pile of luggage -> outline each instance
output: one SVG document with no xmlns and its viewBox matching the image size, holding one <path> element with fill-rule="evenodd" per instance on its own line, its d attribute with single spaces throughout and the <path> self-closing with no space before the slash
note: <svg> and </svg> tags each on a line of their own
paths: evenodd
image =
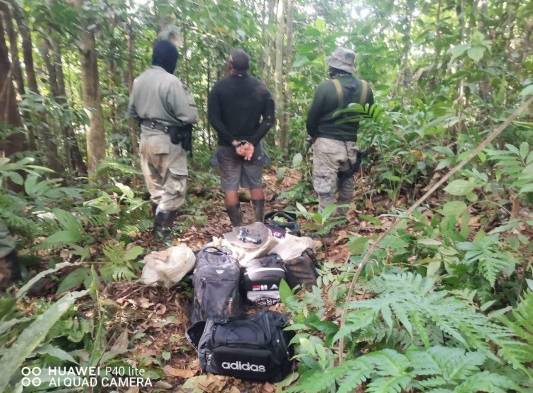
<svg viewBox="0 0 533 393">
<path fill-rule="evenodd" d="M 300 236 L 295 217 L 283 212 L 268 215 L 264 223 L 258 223 L 238 228 L 207 245 L 197 254 L 193 276 L 194 296 L 191 320 L 192 324 L 186 335 L 198 353 L 200 366 L 204 372 L 231 376 L 258 381 L 279 382 L 292 371 L 291 332 L 284 331 L 288 321 L 284 315 L 268 310 L 245 316 L 245 306 L 253 305 L 255 309 L 262 306 L 272 306 L 280 301 L 279 288 L 282 278 L 292 287 L 311 287 L 317 279 L 312 239 Z"/>
</svg>

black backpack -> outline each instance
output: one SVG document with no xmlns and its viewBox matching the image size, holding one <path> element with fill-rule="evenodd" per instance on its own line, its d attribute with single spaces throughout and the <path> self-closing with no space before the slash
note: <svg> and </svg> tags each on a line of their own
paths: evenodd
<svg viewBox="0 0 533 393">
<path fill-rule="evenodd" d="M 291 360 L 293 354 L 290 342 L 295 333 L 283 331 L 288 322 L 282 314 L 268 311 L 258 313 L 246 319 L 225 322 L 210 320 L 193 325 L 187 332 L 187 338 L 198 352 L 200 366 L 203 372 L 231 376 L 243 379 L 259 381 L 280 382 L 292 371 L 293 364 Z"/>
<path fill-rule="evenodd" d="M 280 281 L 285 278 L 286 273 L 283 264 L 283 260 L 276 254 L 271 254 L 266 256 L 254 259 L 249 262 L 243 272 L 242 283 L 243 296 L 250 302 L 254 304 L 268 306 L 276 304 L 280 301 L 279 289 Z"/>
<path fill-rule="evenodd" d="M 194 292 L 193 309 L 191 319 L 192 323 L 209 319 L 221 320 L 225 320 L 231 317 L 239 315 L 240 309 L 240 297 L 239 293 L 240 271 L 240 267 L 238 263 L 229 253 L 214 247 L 206 247 L 198 253 L 196 261 L 196 266 L 193 273 L 193 280 Z"/>
</svg>

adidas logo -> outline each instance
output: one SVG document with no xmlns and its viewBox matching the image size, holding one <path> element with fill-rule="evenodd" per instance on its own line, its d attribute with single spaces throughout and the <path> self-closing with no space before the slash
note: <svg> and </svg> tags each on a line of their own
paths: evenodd
<svg viewBox="0 0 533 393">
<path fill-rule="evenodd" d="M 248 362 L 244 363 L 240 361 L 236 361 L 234 362 L 223 362 L 221 366 L 222 366 L 223 369 L 229 370 L 233 370 L 250 371 L 263 373 L 267 371 L 264 365 L 260 365 L 252 364 Z"/>
</svg>

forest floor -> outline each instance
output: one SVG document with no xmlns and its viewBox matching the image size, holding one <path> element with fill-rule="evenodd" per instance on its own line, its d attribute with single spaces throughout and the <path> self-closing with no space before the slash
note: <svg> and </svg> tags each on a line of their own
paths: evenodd
<svg viewBox="0 0 533 393">
<path fill-rule="evenodd" d="M 119 307 L 106 330 L 128 332 L 130 349 L 126 355 L 129 361 L 136 367 L 162 368 L 164 378 L 156 383 L 156 388 L 177 392 L 207 392 L 211 393 L 228 392 L 272 393 L 277 390 L 274 385 L 267 383 L 251 383 L 228 377 L 201 374 L 196 354 L 186 338 L 185 333 L 189 325 L 189 314 L 192 295 L 191 280 L 187 278 L 174 288 L 148 287 L 136 282 L 119 282 L 107 286 L 103 294 L 104 298 Z M 196 252 L 213 238 L 231 230 L 230 222 L 225 212 L 221 192 L 214 190 L 208 190 L 193 184 L 190 190 L 191 199 L 195 196 L 208 199 L 208 203 L 202 203 L 202 212 L 208 219 L 206 225 L 191 225 L 179 236 L 174 239 L 174 244 L 185 243 Z M 315 239 L 320 241 L 317 256 L 320 261 L 344 264 L 349 254 L 347 243 L 350 236 L 358 234 L 367 235 L 385 230 L 392 219 L 386 216 L 380 218 L 382 225 L 374 225 L 358 220 L 358 212 L 352 206 L 346 218 L 346 222 L 333 229 L 329 235 Z M 281 191 L 290 189 L 300 181 L 301 175 L 296 171 L 291 170 L 284 176 L 282 181 L 278 181 L 275 172 L 270 170 L 265 176 L 265 187 L 267 198 L 267 211 L 284 209 L 288 202 L 277 197 Z M 150 234 L 146 234 L 137 242 L 146 249 L 157 250 L 162 247 L 154 242 Z M 254 215 L 250 203 L 242 203 L 245 221 Z M 366 214 L 376 214 L 377 209 L 368 202 Z M 367 188 L 359 178 L 358 190 Z M 161 360 L 162 354 L 167 354 L 164 366 Z M 140 392 L 135 388 L 131 388 L 128 393 Z M 282 305 L 276 305 L 273 309 L 280 309 Z"/>
</svg>

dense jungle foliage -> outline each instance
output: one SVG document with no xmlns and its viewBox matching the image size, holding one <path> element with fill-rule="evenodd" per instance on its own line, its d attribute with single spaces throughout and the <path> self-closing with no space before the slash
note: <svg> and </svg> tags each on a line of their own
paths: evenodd
<svg viewBox="0 0 533 393">
<path fill-rule="evenodd" d="M 532 276 L 533 128 L 531 113 L 533 89 L 533 3 L 517 0 L 178 0 L 0 0 L 0 218 L 15 238 L 21 275 L 0 297 L 0 392 L 73 391 L 58 387 L 22 388 L 22 367 L 69 366 L 107 367 L 134 366 L 145 370 L 155 386 L 127 391 L 241 392 L 524 392 L 533 390 L 533 280 Z M 171 289 L 142 287 L 138 282 L 144 254 L 161 246 L 151 239 L 151 214 L 138 164 L 138 129 L 125 117 L 131 81 L 150 64 L 151 46 L 160 31 L 176 32 L 180 55 L 176 74 L 193 93 L 201 118 L 194 131 L 194 154 L 190 164 L 190 187 L 187 204 L 178 221 L 179 239 L 195 249 L 229 228 L 216 175 L 209 163 L 217 138 L 206 117 L 207 92 L 222 75 L 229 49 L 242 46 L 252 57 L 252 73 L 263 80 L 275 96 L 277 124 L 265 139 L 273 163 L 266 180 L 269 207 L 298 212 L 304 233 L 321 240 L 319 281 L 312 291 L 292 292 L 286 285 L 281 288 L 284 310 L 290 313 L 298 366 L 293 375 L 275 386 L 199 375 L 194 351 L 184 339 L 191 288 L 188 279 Z M 370 82 L 376 98 L 375 108 L 352 108 L 361 119 L 358 146 L 369 152 L 357 177 L 356 196 L 346 217 L 335 218 L 329 210 L 318 212 L 310 181 L 310 157 L 306 140 L 305 119 L 316 85 L 327 77 L 326 57 L 339 45 L 356 50 L 357 76 Z M 465 165 L 409 215 L 410 206 L 457 165 L 467 160 Z M 503 132 L 470 160 L 469 156 L 487 136 L 504 124 Z"/>
</svg>

